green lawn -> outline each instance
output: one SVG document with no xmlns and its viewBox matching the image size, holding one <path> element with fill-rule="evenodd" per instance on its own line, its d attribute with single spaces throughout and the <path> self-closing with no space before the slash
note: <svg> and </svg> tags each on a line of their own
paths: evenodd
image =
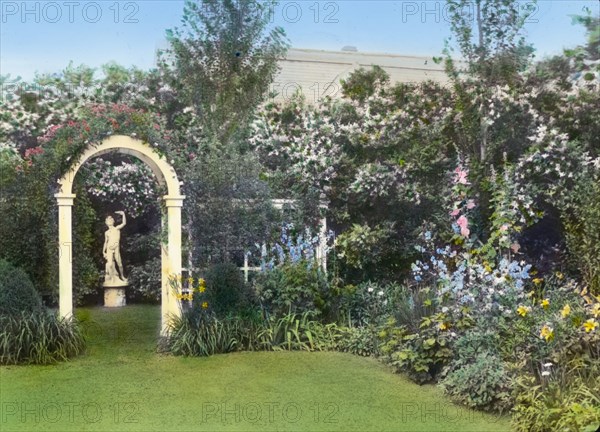
<svg viewBox="0 0 600 432">
<path fill-rule="evenodd" d="M 87 354 L 67 363 L 51 366 L 5 366 L 0 368 L 0 431 L 189 431 L 194 430 L 293 431 L 509 431 L 508 419 L 486 415 L 454 406 L 433 386 L 419 386 L 391 372 L 376 360 L 339 353 L 267 352 L 240 353 L 202 358 L 182 358 L 155 354 L 155 339 L 160 318 L 159 308 L 152 306 L 129 306 L 112 310 L 98 308 L 82 310 L 90 319 L 87 330 L 91 337 Z"/>
</svg>

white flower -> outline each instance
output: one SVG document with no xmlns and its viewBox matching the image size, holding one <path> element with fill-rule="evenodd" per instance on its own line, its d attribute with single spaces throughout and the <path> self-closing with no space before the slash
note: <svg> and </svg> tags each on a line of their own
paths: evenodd
<svg viewBox="0 0 600 432">
<path fill-rule="evenodd" d="M 369 293 L 372 293 L 373 292 L 373 288 L 371 287 L 369 287 L 368 290 Z"/>
<path fill-rule="evenodd" d="M 379 291 L 378 294 L 379 296 L 383 296 L 384 294 L 384 292 L 383 291 Z"/>
<path fill-rule="evenodd" d="M 547 368 L 548 367 L 552 367 L 553 365 L 553 364 L 549 362 L 542 365 Z"/>
<path fill-rule="evenodd" d="M 550 375 L 550 371 L 544 371 L 540 374 L 543 376 L 548 376 Z"/>
<path fill-rule="evenodd" d="M 447 308 L 449 307 L 443 307 L 442 310 L 443 313 L 447 313 L 449 309 Z"/>
</svg>

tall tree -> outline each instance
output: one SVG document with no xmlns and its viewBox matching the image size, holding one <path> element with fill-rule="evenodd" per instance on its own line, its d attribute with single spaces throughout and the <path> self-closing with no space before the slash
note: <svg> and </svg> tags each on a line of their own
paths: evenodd
<svg viewBox="0 0 600 432">
<path fill-rule="evenodd" d="M 161 57 L 160 66 L 181 104 L 193 110 L 205 136 L 212 138 L 225 145 L 246 125 L 256 107 L 263 101 L 278 70 L 278 61 L 285 56 L 289 45 L 283 28 L 270 25 L 272 3 L 252 0 L 186 0 L 181 28 L 167 30 L 167 38 L 170 46 Z"/>
<path fill-rule="evenodd" d="M 272 3 L 252 0 L 186 0 L 181 27 L 166 31 L 169 47 L 160 57 L 159 67 L 166 85 L 165 98 L 170 101 L 171 113 L 170 124 L 176 132 L 174 153 L 178 153 L 181 173 L 187 198 L 185 211 L 188 248 L 188 266 L 193 267 L 210 261 L 210 257 L 219 256 L 221 260 L 231 260 L 230 250 L 249 246 L 245 235 L 232 235 L 233 232 L 252 231 L 252 227 L 235 222 L 232 215 L 239 214 L 240 199 L 253 199 L 251 208 L 260 213 L 263 203 L 268 203 L 268 190 L 258 185 L 259 167 L 251 168 L 252 160 L 239 154 L 244 151 L 249 124 L 256 109 L 265 100 L 278 69 L 278 63 L 286 54 L 289 44 L 282 28 L 271 25 Z M 225 214 L 230 216 L 218 218 L 214 216 Z M 256 228 L 261 227 L 260 220 Z"/>
<path fill-rule="evenodd" d="M 526 42 L 524 35 L 524 27 L 528 18 L 535 9 L 535 1 L 525 3 L 514 0 L 448 0 L 450 21 L 453 40 L 448 41 L 456 44 L 467 66 L 466 71 L 469 75 L 479 78 L 487 84 L 503 84 L 510 83 L 516 73 L 524 70 L 528 64 L 534 50 L 532 46 Z M 445 51 L 449 54 L 454 48 L 449 42 Z"/>
</svg>

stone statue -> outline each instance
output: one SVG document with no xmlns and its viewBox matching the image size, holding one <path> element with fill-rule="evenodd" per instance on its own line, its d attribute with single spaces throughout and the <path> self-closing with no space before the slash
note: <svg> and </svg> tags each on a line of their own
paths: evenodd
<svg viewBox="0 0 600 432">
<path fill-rule="evenodd" d="M 119 225 L 115 226 L 115 219 L 110 215 L 106 217 L 105 222 L 108 228 L 105 233 L 105 239 L 103 249 L 103 254 L 106 261 L 104 287 L 114 287 L 125 286 L 128 284 L 127 280 L 124 276 L 123 266 L 120 254 L 120 244 L 121 230 L 126 224 L 126 217 L 124 211 L 118 211 L 114 213 L 122 215 L 122 221 Z"/>
</svg>

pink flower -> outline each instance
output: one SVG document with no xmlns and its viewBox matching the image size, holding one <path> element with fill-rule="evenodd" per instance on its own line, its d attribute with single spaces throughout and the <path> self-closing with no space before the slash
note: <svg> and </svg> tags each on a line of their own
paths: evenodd
<svg viewBox="0 0 600 432">
<path fill-rule="evenodd" d="M 467 203 L 466 208 L 470 210 L 471 209 L 473 209 L 476 205 L 473 199 L 469 199 Z"/>
<path fill-rule="evenodd" d="M 455 175 L 454 182 L 458 184 L 462 184 L 466 185 L 470 184 L 467 179 L 468 171 L 469 170 L 463 170 L 462 166 L 458 166 L 454 171 Z"/>
<path fill-rule="evenodd" d="M 459 212 L 460 214 L 460 209 L 455 209 L 450 212 L 450 215 L 454 217 L 458 216 Z"/>
<path fill-rule="evenodd" d="M 500 228 L 500 230 L 499 228 L 500 232 L 504 232 L 508 230 L 508 226 L 507 224 L 503 224 Z"/>
<path fill-rule="evenodd" d="M 468 219 L 463 215 L 458 218 L 457 223 L 460 228 L 460 232 L 462 236 L 467 237 L 470 235 L 470 231 L 468 227 Z"/>
<path fill-rule="evenodd" d="M 35 155 L 38 155 L 44 153 L 43 147 L 39 146 L 38 147 L 30 148 L 25 151 L 25 158 L 29 159 L 30 158 Z"/>
</svg>

